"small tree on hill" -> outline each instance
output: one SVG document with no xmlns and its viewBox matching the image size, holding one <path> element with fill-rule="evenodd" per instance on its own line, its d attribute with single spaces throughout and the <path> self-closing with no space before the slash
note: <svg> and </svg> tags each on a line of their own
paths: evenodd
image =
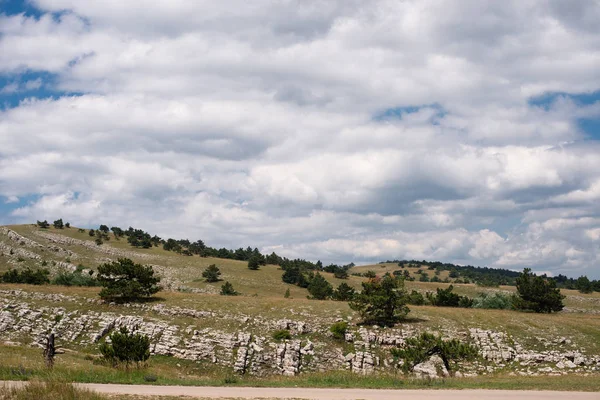
<svg viewBox="0 0 600 400">
<path fill-rule="evenodd" d="M 260 264 L 261 262 L 260 258 L 254 255 L 252 256 L 251 256 L 248 262 L 248 269 L 253 270 L 257 270 L 260 268 Z"/>
<path fill-rule="evenodd" d="M 324 300 L 330 297 L 333 293 L 333 289 L 331 285 L 321 274 L 317 272 L 310 282 L 308 286 L 308 290 L 312 297 L 309 298 L 319 300 Z"/>
<path fill-rule="evenodd" d="M 118 260 L 98 266 L 98 272 L 97 277 L 98 281 L 103 288 L 99 294 L 102 299 L 109 300 L 135 301 L 141 298 L 148 297 L 158 292 L 160 288 L 158 285 L 160 278 L 154 276 L 154 271 L 151 266 L 145 266 L 134 263 L 131 259 L 122 258 Z"/>
<path fill-rule="evenodd" d="M 53 223 L 54 228 L 58 229 L 62 229 L 64 228 L 64 224 L 62 219 L 57 219 L 59 220 L 55 220 Z"/>
<path fill-rule="evenodd" d="M 558 311 L 562 310 L 564 306 L 562 302 L 565 296 L 561 295 L 560 290 L 556 286 L 556 281 L 545 279 L 539 276 L 533 275 L 530 268 L 525 268 L 524 270 L 516 280 L 518 295 L 515 299 L 515 309 L 530 310 L 540 313 L 549 313 L 553 311 Z"/>
<path fill-rule="evenodd" d="M 125 363 L 126 366 L 133 362 L 139 366 L 139 364 L 146 361 L 150 356 L 150 342 L 148 337 L 138 333 L 134 334 L 128 332 L 127 328 L 121 327 L 119 331 L 113 332 L 110 336 L 110 343 L 104 343 L 100 345 L 99 349 L 104 359 L 110 362 L 115 366 L 119 363 Z"/>
<path fill-rule="evenodd" d="M 343 282 L 338 287 L 334 292 L 332 296 L 334 300 L 341 301 L 351 301 L 355 294 L 355 289 L 348 285 L 347 283 Z"/>
<path fill-rule="evenodd" d="M 456 339 L 448 340 L 444 341 L 440 336 L 436 336 L 427 332 L 423 332 L 420 336 L 406 339 L 405 344 L 402 348 L 392 349 L 392 356 L 403 360 L 403 369 L 406 373 L 412 371 L 416 365 L 426 361 L 433 355 L 438 355 L 442 360 L 449 373 L 453 370 L 451 363 L 460 360 L 471 360 L 477 357 L 478 352 L 476 348 L 469 344 L 463 343 Z"/>
<path fill-rule="evenodd" d="M 37 226 L 43 229 L 46 229 L 50 226 L 46 219 L 43 221 L 37 221 Z"/>
<path fill-rule="evenodd" d="M 388 274 L 379 279 L 375 278 L 367 282 L 362 283 L 363 290 L 354 296 L 353 300 L 349 302 L 349 306 L 354 310 L 359 312 L 365 323 L 371 324 L 392 325 L 404 317 L 410 311 L 406 304 L 407 299 L 403 280 L 395 278 Z"/>
<path fill-rule="evenodd" d="M 221 291 L 220 293 L 221 295 L 230 296 L 237 296 L 239 293 L 234 289 L 232 284 L 230 282 L 226 281 L 221 287 Z"/>
<path fill-rule="evenodd" d="M 221 273 L 219 269 L 215 264 L 211 264 L 203 271 L 202 276 L 207 280 L 205 281 L 210 283 L 219 281 Z"/>
</svg>

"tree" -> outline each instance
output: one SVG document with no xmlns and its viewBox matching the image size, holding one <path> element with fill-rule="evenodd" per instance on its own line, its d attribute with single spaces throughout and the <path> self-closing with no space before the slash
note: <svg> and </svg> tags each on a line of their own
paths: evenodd
<svg viewBox="0 0 600 400">
<path fill-rule="evenodd" d="M 150 343 L 149 339 L 146 335 L 129 333 L 126 327 L 121 327 L 119 331 L 113 332 L 110 336 L 110 343 L 104 343 L 100 345 L 99 349 L 105 360 L 109 361 L 114 365 L 120 362 L 125 363 L 127 366 L 134 361 L 139 367 L 140 362 L 145 362 L 150 356 Z"/>
<path fill-rule="evenodd" d="M 347 283 L 343 282 L 338 287 L 334 292 L 332 296 L 334 300 L 341 301 L 350 301 L 353 297 L 355 294 L 355 289 L 348 285 Z"/>
<path fill-rule="evenodd" d="M 202 274 L 202 275 L 206 280 L 206 282 L 213 283 L 211 282 L 216 282 L 220 280 L 219 275 L 220 277 L 221 273 L 219 269 L 215 264 L 211 264 L 206 268 Z"/>
<path fill-rule="evenodd" d="M 410 311 L 406 304 L 406 294 L 403 280 L 395 278 L 386 273 L 381 279 L 376 278 L 362 284 L 362 291 L 354 296 L 353 300 L 349 301 L 349 306 L 354 310 L 359 312 L 365 323 L 369 324 L 392 325 L 404 317 Z"/>
<path fill-rule="evenodd" d="M 94 237 L 95 235 L 95 231 L 94 229 L 90 229 L 88 232 L 88 234 L 90 237 Z"/>
<path fill-rule="evenodd" d="M 594 290 L 593 283 L 586 276 L 582 276 L 577 279 L 575 286 L 578 291 L 582 293 L 592 293 Z"/>
<path fill-rule="evenodd" d="M 375 271 L 371 270 L 367 270 L 363 275 L 365 277 L 371 279 L 376 278 L 377 275 L 376 275 Z"/>
<path fill-rule="evenodd" d="M 349 275 L 346 269 L 344 268 L 337 268 L 334 272 L 334 277 L 340 279 L 347 279 Z"/>
<path fill-rule="evenodd" d="M 53 223 L 54 228 L 58 229 L 62 229 L 64 228 L 64 224 L 62 218 L 61 219 L 55 220 Z"/>
<path fill-rule="evenodd" d="M 261 261 L 258 256 L 254 255 L 252 255 L 248 261 L 248 269 L 253 270 L 258 270 L 260 267 L 260 263 Z"/>
<path fill-rule="evenodd" d="M 556 282 L 533 274 L 529 268 L 525 268 L 516 281 L 518 295 L 515 299 L 515 309 L 530 310 L 540 313 L 549 313 L 553 311 L 558 311 L 562 310 L 564 306 L 562 302 L 565 296 L 561 295 L 560 290 L 556 286 Z"/>
<path fill-rule="evenodd" d="M 99 294 L 102 299 L 109 300 L 133 301 L 156 294 L 160 289 L 158 285 L 160 278 L 154 276 L 154 271 L 151 266 L 145 266 L 134 263 L 131 259 L 121 258 L 116 261 L 99 266 L 97 277 L 98 281 L 103 288 Z"/>
<path fill-rule="evenodd" d="M 448 340 L 443 340 L 440 336 L 436 336 L 427 332 L 423 332 L 420 336 L 406 339 L 403 348 L 392 349 L 392 356 L 403 360 L 403 367 L 404 372 L 410 372 L 417 365 L 428 360 L 432 355 L 438 355 L 442 360 L 449 373 L 453 369 L 450 362 L 466 359 L 474 359 L 478 353 L 476 348 L 469 344 L 463 343 L 456 339 Z"/>
<path fill-rule="evenodd" d="M 221 287 L 221 291 L 220 293 L 221 295 L 230 296 L 237 296 L 239 293 L 234 289 L 232 284 L 230 282 L 226 281 Z"/>
<path fill-rule="evenodd" d="M 109 227 L 106 225 L 103 224 L 99 226 L 98 230 L 105 234 L 108 234 L 109 232 Z"/>
<path fill-rule="evenodd" d="M 49 224 L 47 221 L 48 220 L 40 221 L 38 219 L 37 224 L 37 226 L 43 229 L 45 229 L 49 228 L 50 225 Z"/>
<path fill-rule="evenodd" d="M 71 225 L 70 222 L 67 222 L 63 225 L 67 228 L 70 228 Z"/>
<path fill-rule="evenodd" d="M 308 286 L 308 290 L 312 297 L 312 299 L 320 300 L 324 300 L 332 296 L 333 292 L 333 289 L 330 283 L 318 272 L 313 278 Z"/>
</svg>

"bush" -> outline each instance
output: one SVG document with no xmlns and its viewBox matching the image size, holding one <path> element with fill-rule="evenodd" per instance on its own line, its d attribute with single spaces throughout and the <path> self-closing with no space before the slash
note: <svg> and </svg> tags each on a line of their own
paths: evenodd
<svg viewBox="0 0 600 400">
<path fill-rule="evenodd" d="M 239 293 L 234 289 L 232 284 L 230 282 L 226 281 L 221 287 L 221 290 L 220 294 L 222 295 L 231 296 L 237 296 Z"/>
<path fill-rule="evenodd" d="M 97 280 L 103 287 L 99 294 L 102 299 L 109 300 L 133 301 L 156 294 L 160 289 L 158 285 L 160 278 L 154 276 L 154 272 L 151 266 L 143 266 L 140 264 L 136 264 L 130 259 L 122 258 L 115 261 L 98 266 Z"/>
<path fill-rule="evenodd" d="M 19 271 L 12 269 L 10 269 L 5 273 L 0 276 L 0 281 L 7 283 L 15 283 L 24 284 L 41 285 L 46 284 L 50 282 L 49 277 L 49 271 L 46 269 L 42 269 L 32 270 L 29 268 L 24 269 L 26 270 Z"/>
<path fill-rule="evenodd" d="M 261 261 L 259 257 L 252 255 L 254 256 L 251 256 L 248 262 L 248 269 L 253 270 L 257 270 L 261 267 L 260 266 Z"/>
<path fill-rule="evenodd" d="M 59 220 L 55 220 L 53 223 L 54 228 L 58 229 L 62 229 L 64 228 L 64 224 L 62 219 L 57 219 Z"/>
<path fill-rule="evenodd" d="M 85 274 L 80 271 L 73 272 L 60 272 L 52 281 L 52 285 L 73 286 L 81 286 L 88 287 L 101 286 L 97 279 L 93 278 L 90 274 Z"/>
<path fill-rule="evenodd" d="M 104 359 L 110 362 L 114 367 L 120 363 L 124 363 L 128 367 L 130 363 L 135 363 L 139 367 L 141 363 L 146 361 L 150 356 L 150 341 L 148 337 L 138 333 L 134 334 L 128 332 L 127 328 L 121 327 L 119 331 L 115 331 L 110 336 L 110 343 L 104 343 L 100 345 L 99 349 Z"/>
<path fill-rule="evenodd" d="M 337 268 L 334 272 L 334 277 L 340 279 L 347 279 L 349 275 L 348 274 L 347 270 L 343 268 Z"/>
<path fill-rule="evenodd" d="M 213 283 L 211 282 L 216 282 L 220 280 L 219 275 L 220 277 L 221 273 L 219 269 L 215 264 L 211 264 L 203 271 L 202 275 L 206 280 L 206 282 Z"/>
<path fill-rule="evenodd" d="M 330 328 L 330 331 L 333 335 L 334 338 L 339 340 L 343 340 L 345 339 L 345 335 L 348 327 L 348 323 L 344 321 L 334 323 Z"/>
<path fill-rule="evenodd" d="M 43 220 L 45 221 L 37 221 L 37 226 L 43 229 L 45 229 L 49 228 L 50 224 L 46 221 L 48 220 Z"/>
<path fill-rule="evenodd" d="M 379 279 L 372 279 L 371 281 L 362 283 L 363 291 L 355 295 L 353 300 L 348 303 L 353 310 L 358 311 L 366 324 L 373 324 L 392 325 L 404 317 L 410 311 L 406 304 L 406 294 L 403 280 L 395 278 L 388 274 Z"/>
<path fill-rule="evenodd" d="M 287 288 L 284 294 L 284 298 L 290 298 L 290 290 L 291 289 Z"/>
<path fill-rule="evenodd" d="M 515 299 L 514 305 L 516 309 L 529 310 L 540 313 L 549 313 L 553 311 L 558 311 L 562 310 L 564 306 L 562 302 L 564 296 L 560 294 L 560 289 L 556 288 L 556 281 L 550 280 L 535 275 L 531 273 L 531 269 L 525 268 L 524 270 L 516 280 L 518 295 Z"/>
<path fill-rule="evenodd" d="M 376 278 L 376 272 L 372 270 L 369 270 L 364 273 L 363 274 L 364 277 L 371 279 Z"/>
<path fill-rule="evenodd" d="M 513 309 L 514 299 L 514 295 L 502 293 L 486 294 L 488 293 L 481 293 L 473 299 L 472 308 L 489 309 Z"/>
<path fill-rule="evenodd" d="M 272 333 L 272 337 L 273 339 L 278 341 L 285 340 L 289 340 L 291 339 L 291 335 L 289 331 L 290 330 L 283 329 L 281 330 L 277 330 Z"/>
<path fill-rule="evenodd" d="M 324 300 L 332 296 L 333 292 L 333 289 L 331 285 L 321 274 L 317 272 L 317 273 L 310 282 L 308 286 L 308 290 L 311 295 L 312 296 L 308 298 L 319 300 Z"/>
<path fill-rule="evenodd" d="M 406 373 L 412 371 L 415 366 L 428 360 L 432 355 L 437 355 L 442 359 L 447 370 L 451 373 L 453 365 L 450 364 L 451 361 L 466 360 L 474 359 L 478 353 L 477 349 L 471 345 L 466 343 L 461 343 L 459 340 L 455 339 L 445 341 L 439 336 L 424 332 L 420 336 L 406 339 L 405 344 L 402 348 L 392 349 L 392 356 L 403 360 L 403 369 Z"/>
<path fill-rule="evenodd" d="M 424 305 L 425 303 L 425 299 L 423 295 L 419 292 L 415 290 L 412 290 L 410 294 L 408 295 L 407 299 L 407 303 L 411 305 Z"/>
<path fill-rule="evenodd" d="M 430 303 L 435 306 L 446 307 L 462 307 L 469 308 L 472 302 L 469 298 L 465 296 L 461 296 L 453 292 L 454 287 L 451 284 L 447 289 L 436 288 L 436 294 L 429 292 L 427 294 L 427 298 Z"/>
</svg>

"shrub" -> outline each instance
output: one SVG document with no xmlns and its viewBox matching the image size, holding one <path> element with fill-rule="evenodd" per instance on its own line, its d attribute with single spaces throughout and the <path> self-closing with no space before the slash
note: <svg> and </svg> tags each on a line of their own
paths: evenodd
<svg viewBox="0 0 600 400">
<path fill-rule="evenodd" d="M 115 261 L 98 266 L 97 280 L 103 287 L 99 294 L 102 299 L 123 300 L 121 301 L 136 300 L 153 295 L 161 289 L 158 285 L 160 278 L 154 276 L 154 272 L 151 266 L 144 266 L 134 263 L 131 259 L 122 258 Z"/>
<path fill-rule="evenodd" d="M 556 288 L 556 281 L 550 280 L 535 275 L 531 273 L 531 269 L 525 268 L 516 281 L 518 297 L 515 297 L 514 305 L 516 309 L 529 310 L 540 313 L 549 313 L 553 311 L 558 311 L 562 310 L 564 306 L 562 302 L 564 296 L 560 294 L 560 289 Z"/>
<path fill-rule="evenodd" d="M 62 229 L 64 228 L 64 224 L 62 219 L 57 219 L 59 220 L 55 220 L 53 223 L 54 228 L 58 229 Z"/>
<path fill-rule="evenodd" d="M 206 280 L 206 282 L 213 283 L 211 282 L 216 282 L 220 280 L 219 275 L 220 277 L 221 273 L 219 269 L 215 264 L 211 264 L 203 271 L 202 275 Z"/>
<path fill-rule="evenodd" d="M 134 334 L 128 332 L 127 328 L 121 327 L 119 331 L 115 331 L 110 336 L 110 343 L 104 343 L 100 345 L 99 349 L 104 359 L 110 362 L 115 366 L 119 363 L 124 363 L 128 367 L 130 363 L 135 363 L 139 367 L 141 363 L 146 361 L 150 356 L 150 342 L 148 337 L 138 333 Z"/>
<path fill-rule="evenodd" d="M 158 379 L 157 375 L 149 374 L 144 376 L 144 381 L 147 382 L 156 382 Z"/>
<path fill-rule="evenodd" d="M 392 325 L 396 322 L 404 317 L 410 311 L 406 304 L 406 294 L 403 280 L 394 278 L 391 275 L 387 274 L 380 279 L 373 279 L 368 282 L 362 282 L 363 290 L 354 296 L 353 300 L 348 303 L 353 310 L 358 311 L 366 324 L 373 324 Z"/>
<path fill-rule="evenodd" d="M 252 255 L 254 256 L 251 256 L 248 262 L 248 269 L 253 270 L 257 270 L 261 267 L 260 266 L 261 261 L 259 257 Z"/>
<path fill-rule="evenodd" d="M 284 298 L 290 298 L 290 290 L 291 289 L 287 288 L 284 294 Z"/>
<path fill-rule="evenodd" d="M 85 274 L 80 271 L 70 272 L 66 272 L 62 271 L 52 280 L 52 284 L 56 285 L 69 286 L 77 286 L 92 287 L 100 285 L 97 279 L 93 278 L 90 274 Z"/>
<path fill-rule="evenodd" d="M 423 295 L 419 292 L 415 290 L 412 290 L 410 294 L 408 295 L 407 299 L 407 303 L 411 305 L 424 305 L 425 303 L 425 299 Z"/>
<path fill-rule="evenodd" d="M 468 297 L 459 295 L 453 292 L 454 287 L 451 284 L 447 289 L 436 288 L 436 294 L 429 292 L 427 294 L 427 298 L 430 303 L 435 306 L 446 307 L 463 307 L 467 308 L 471 306 L 471 301 Z"/>
<path fill-rule="evenodd" d="M 312 296 L 308 298 L 319 300 L 324 300 L 332 296 L 333 292 L 333 289 L 331 285 L 321 274 L 317 272 L 317 273 L 310 282 L 308 286 L 308 290 L 311 295 Z"/>
<path fill-rule="evenodd" d="M 363 273 L 364 278 L 365 277 L 371 279 L 376 278 L 376 272 L 372 270 L 369 270 Z"/>
<path fill-rule="evenodd" d="M 503 293 L 497 293 L 489 294 L 485 293 L 481 293 L 473 299 L 472 308 L 489 309 L 513 309 L 514 299 L 514 295 L 507 294 Z"/>
<path fill-rule="evenodd" d="M 349 275 L 348 274 L 347 270 L 343 268 L 337 268 L 334 272 L 334 277 L 340 279 L 347 279 Z"/>
<path fill-rule="evenodd" d="M 575 285 L 576 288 L 579 292 L 584 293 L 591 293 L 594 291 L 594 287 L 592 282 L 585 276 L 581 276 L 576 280 Z"/>
<path fill-rule="evenodd" d="M 333 335 L 334 338 L 339 340 L 343 340 L 345 339 L 345 335 L 348 327 L 348 323 L 344 321 L 334 323 L 330 328 L 330 331 Z"/>
<path fill-rule="evenodd" d="M 460 342 L 459 340 L 455 339 L 445 341 L 439 336 L 424 332 L 420 336 L 406 339 L 405 344 L 402 348 L 392 349 L 392 356 L 403 360 L 403 369 L 405 373 L 412 371 L 416 365 L 426 361 L 433 355 L 437 355 L 442 359 L 447 370 L 451 373 L 452 369 L 451 361 L 455 363 L 459 360 L 467 360 L 474 359 L 478 353 L 476 348 L 469 344 Z"/>
<path fill-rule="evenodd" d="M 45 229 L 49 228 L 50 224 L 46 221 L 48 220 L 43 220 L 45 221 L 37 221 L 37 226 L 43 229 Z"/>
<path fill-rule="evenodd" d="M 29 268 L 24 269 L 26 270 L 19 271 L 12 269 L 10 269 L 5 273 L 0 276 L 0 281 L 7 283 L 18 283 L 23 284 L 42 285 L 50 282 L 49 277 L 49 271 L 46 269 L 42 269 L 32 270 Z"/>
<path fill-rule="evenodd" d="M 234 289 L 232 284 L 230 282 L 226 281 L 221 287 L 221 290 L 220 294 L 222 295 L 231 296 L 237 296 L 239 293 Z"/>
<path fill-rule="evenodd" d="M 291 334 L 288 329 L 283 329 L 281 330 L 277 330 L 272 333 L 272 337 L 273 339 L 278 341 L 285 340 L 290 340 L 291 338 Z"/>
</svg>

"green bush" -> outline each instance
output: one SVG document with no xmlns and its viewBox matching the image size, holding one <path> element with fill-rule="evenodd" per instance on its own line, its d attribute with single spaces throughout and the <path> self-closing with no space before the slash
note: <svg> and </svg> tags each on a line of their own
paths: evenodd
<svg viewBox="0 0 600 400">
<path fill-rule="evenodd" d="M 425 299 L 423 295 L 419 292 L 415 290 L 412 290 L 410 294 L 408 295 L 407 299 L 407 303 L 411 305 L 424 305 L 425 303 Z"/>
<path fill-rule="evenodd" d="M 489 309 L 513 309 L 514 295 L 507 294 L 503 293 L 495 293 L 491 294 L 485 293 L 480 293 L 477 297 L 473 298 L 472 308 Z"/>
<path fill-rule="evenodd" d="M 150 356 L 150 342 L 148 337 L 138 333 L 134 334 L 128 332 L 127 328 L 121 327 L 119 331 L 115 331 L 110 336 L 110 343 L 104 343 L 100 345 L 99 350 L 105 360 L 109 362 L 114 366 L 123 363 L 128 367 L 131 363 L 135 363 L 139 367 L 141 363 L 147 361 Z"/>
<path fill-rule="evenodd" d="M 392 349 L 392 355 L 397 358 L 403 360 L 403 369 L 405 373 L 411 372 L 416 365 L 426 361 L 433 355 L 437 355 L 442 359 L 447 370 L 451 372 L 454 366 L 451 362 L 455 363 L 459 360 L 471 360 L 477 357 L 478 352 L 476 348 L 467 343 L 461 343 L 458 339 L 447 340 L 443 340 L 441 336 L 436 336 L 430 333 L 424 332 L 420 336 L 406 339 L 404 346 L 401 348 Z"/>
<path fill-rule="evenodd" d="M 201 276 L 207 280 L 205 281 L 210 283 L 219 281 L 221 273 L 219 269 L 215 264 L 210 264 L 203 272 Z"/>
<path fill-rule="evenodd" d="M 454 287 L 451 285 L 445 289 L 437 288 L 435 294 L 431 292 L 427 292 L 427 298 L 430 303 L 435 306 L 444 307 L 462 307 L 467 308 L 471 307 L 472 301 L 471 299 L 465 296 L 461 296 L 453 292 Z"/>
<path fill-rule="evenodd" d="M 230 282 L 226 281 L 221 287 L 221 291 L 220 293 L 221 295 L 230 296 L 237 296 L 239 293 L 234 289 L 232 284 Z"/>
<path fill-rule="evenodd" d="M 27 268 L 21 271 L 10 269 L 5 273 L 0 276 L 0 281 L 6 283 L 15 283 L 24 284 L 41 285 L 46 284 L 50 282 L 49 277 L 49 270 L 45 269 L 40 269 L 34 270 Z"/>
<path fill-rule="evenodd" d="M 81 271 L 76 271 L 74 272 L 61 272 L 52 280 L 52 284 L 56 285 L 69 286 L 83 286 L 88 287 L 101 286 L 97 279 L 94 278 L 89 274 L 82 273 Z"/>
<path fill-rule="evenodd" d="M 356 292 L 355 289 L 350 286 L 346 283 L 342 282 L 334 292 L 332 297 L 334 300 L 341 301 L 348 301 L 352 300 Z"/>
<path fill-rule="evenodd" d="M 283 329 L 281 330 L 277 330 L 272 333 L 272 337 L 273 339 L 278 341 L 285 340 L 290 340 L 291 338 L 291 332 L 290 334 L 289 330 Z"/>
<path fill-rule="evenodd" d="M 345 335 L 348 327 L 348 323 L 344 321 L 334 323 L 330 328 L 330 331 L 333 335 L 334 338 L 339 340 L 343 340 L 345 339 Z"/>
</svg>

